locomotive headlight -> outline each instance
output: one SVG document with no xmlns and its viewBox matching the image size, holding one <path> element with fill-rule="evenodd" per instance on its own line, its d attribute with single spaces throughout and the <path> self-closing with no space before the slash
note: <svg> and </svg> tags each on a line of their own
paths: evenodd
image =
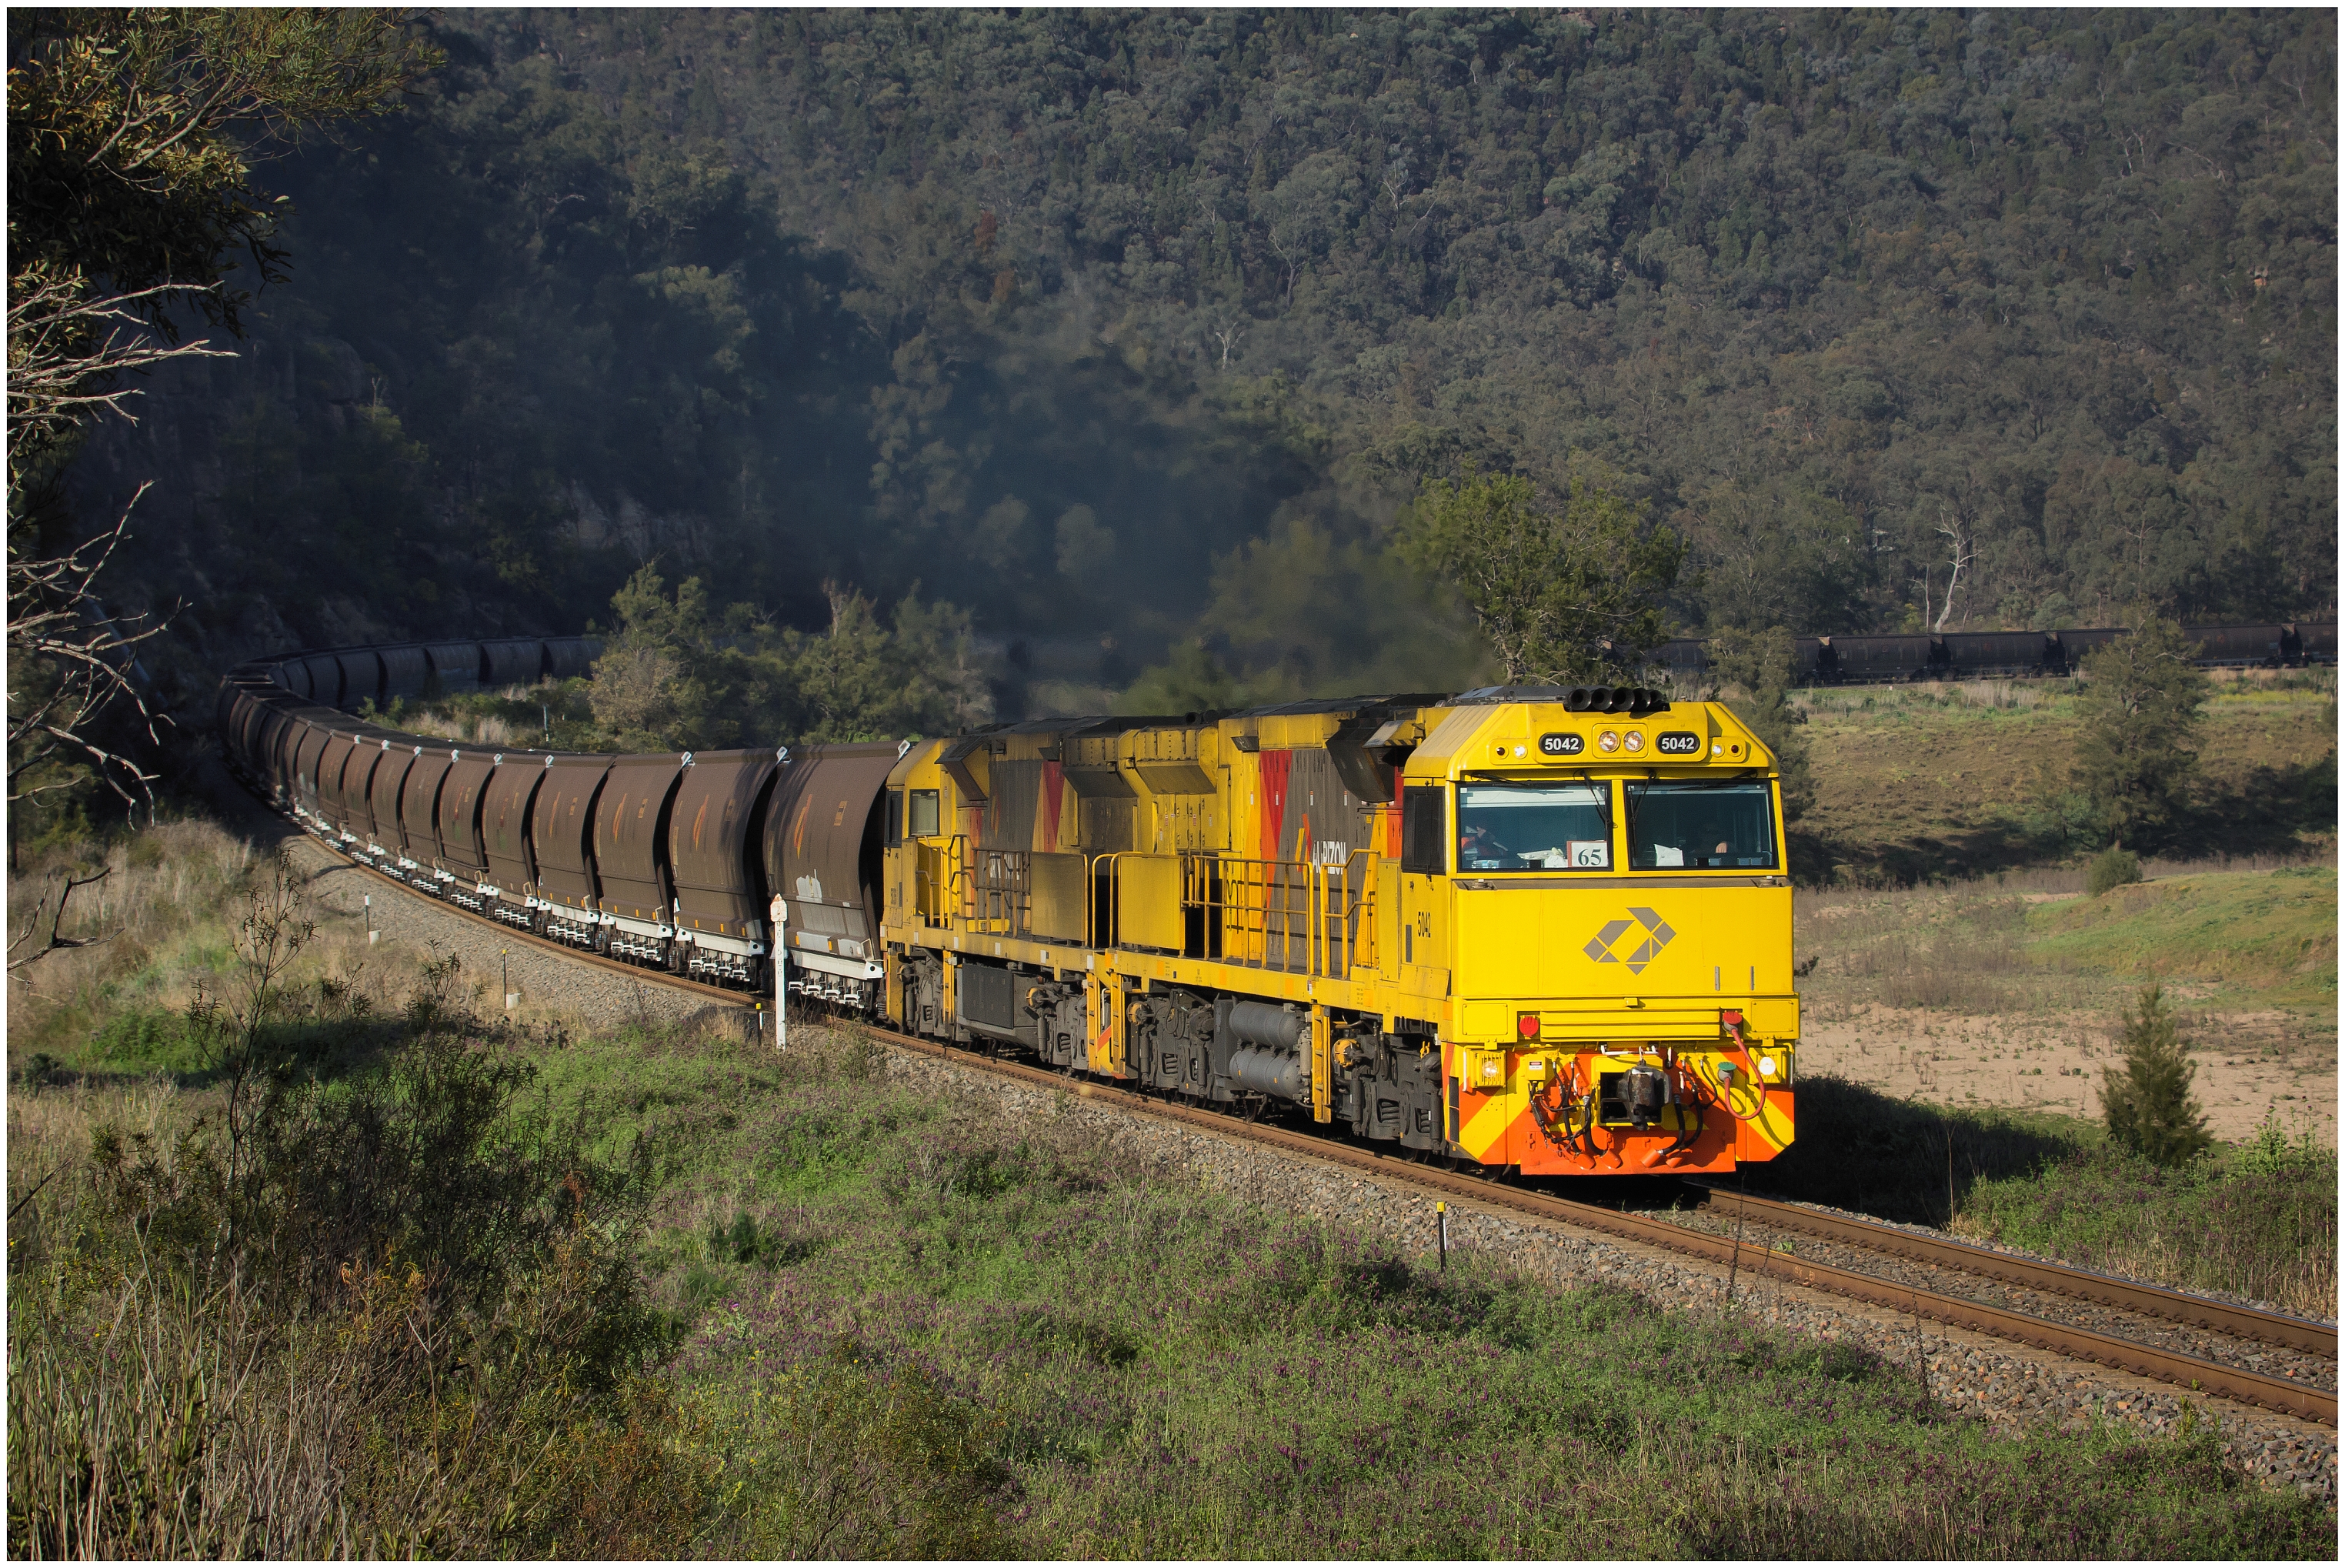
<svg viewBox="0 0 2345 1568">
<path fill-rule="evenodd" d="M 1640 732 L 1629 732 L 1624 739 L 1625 749 L 1631 754 L 1640 752 L 1644 747 L 1644 738 Z"/>
<path fill-rule="evenodd" d="M 1776 1058 L 1771 1055 L 1761 1057 L 1757 1064 L 1759 1073 L 1763 1079 L 1771 1080 L 1776 1077 L 1779 1064 Z"/>
<path fill-rule="evenodd" d="M 1599 735 L 1598 744 L 1599 750 L 1609 753 L 1618 750 L 1620 744 L 1620 738 L 1616 732 L 1605 731 Z"/>
</svg>

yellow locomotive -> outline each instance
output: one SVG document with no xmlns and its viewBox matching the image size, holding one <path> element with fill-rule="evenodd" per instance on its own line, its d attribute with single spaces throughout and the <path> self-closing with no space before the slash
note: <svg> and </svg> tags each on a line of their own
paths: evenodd
<svg viewBox="0 0 2345 1568">
<path fill-rule="evenodd" d="M 1284 1100 L 1365 1138 L 1531 1175 L 1723 1172 L 1775 1156 L 1792 1138 L 1792 1068 L 1800 1020 L 1792 973 L 1792 899 L 1774 759 L 1727 708 L 1635 688 L 1495 687 L 1451 697 L 1371 697 L 1176 719 L 1041 719 L 911 746 L 888 773 L 883 811 L 884 1012 L 903 1029 L 942 1038 L 1021 1044 L 1046 1063 L 1202 1101 L 1255 1106 Z"/>
</svg>

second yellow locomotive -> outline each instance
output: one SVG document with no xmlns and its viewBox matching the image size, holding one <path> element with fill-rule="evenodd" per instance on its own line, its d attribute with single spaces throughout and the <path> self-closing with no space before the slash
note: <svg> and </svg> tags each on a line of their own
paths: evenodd
<svg viewBox="0 0 2345 1568">
<path fill-rule="evenodd" d="M 946 1038 L 1023 1044 L 1044 1062 L 1206 1102 L 1295 1105 L 1362 1137 L 1530 1175 L 1724 1172 L 1773 1156 L 1791 1143 L 1798 1003 L 1792 979 L 1792 902 L 1775 760 L 1728 708 L 1633 688 L 1498 688 L 1450 697 L 1372 697 L 1177 719 L 1038 720 L 910 747 L 888 772 L 884 807 L 884 1011 L 903 1029 Z"/>
</svg>

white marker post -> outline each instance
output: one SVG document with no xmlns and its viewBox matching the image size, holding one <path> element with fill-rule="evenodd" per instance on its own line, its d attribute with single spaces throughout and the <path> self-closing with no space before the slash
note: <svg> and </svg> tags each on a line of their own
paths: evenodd
<svg viewBox="0 0 2345 1568">
<path fill-rule="evenodd" d="M 771 918 L 770 946 L 775 983 L 776 1039 L 777 1050 L 787 1050 L 787 993 L 786 948 L 783 941 L 786 907 L 784 899 L 777 894 L 772 897 L 769 909 Z"/>
<path fill-rule="evenodd" d="M 362 896 L 367 925 L 367 932 L 370 946 L 375 945 L 379 934 L 371 925 L 371 893 Z"/>
</svg>

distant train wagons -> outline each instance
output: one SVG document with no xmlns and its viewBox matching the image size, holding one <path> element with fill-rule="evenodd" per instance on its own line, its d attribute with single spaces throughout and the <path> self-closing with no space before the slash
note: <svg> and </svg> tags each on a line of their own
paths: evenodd
<svg viewBox="0 0 2345 1568">
<path fill-rule="evenodd" d="M 2123 627 L 2041 631 L 1809 636 L 1795 638 L 1794 659 L 1801 681 L 1822 685 L 1970 678 L 2055 677 L 2075 672 L 2087 654 L 2127 634 Z M 2333 621 L 2192 626 L 2187 633 L 2200 647 L 2198 662 L 2204 667 L 2283 667 L 2337 663 L 2339 626 Z M 1680 679 L 1699 676 L 1709 667 L 1700 639 L 1673 639 L 1656 650 L 1655 660 Z"/>
</svg>

